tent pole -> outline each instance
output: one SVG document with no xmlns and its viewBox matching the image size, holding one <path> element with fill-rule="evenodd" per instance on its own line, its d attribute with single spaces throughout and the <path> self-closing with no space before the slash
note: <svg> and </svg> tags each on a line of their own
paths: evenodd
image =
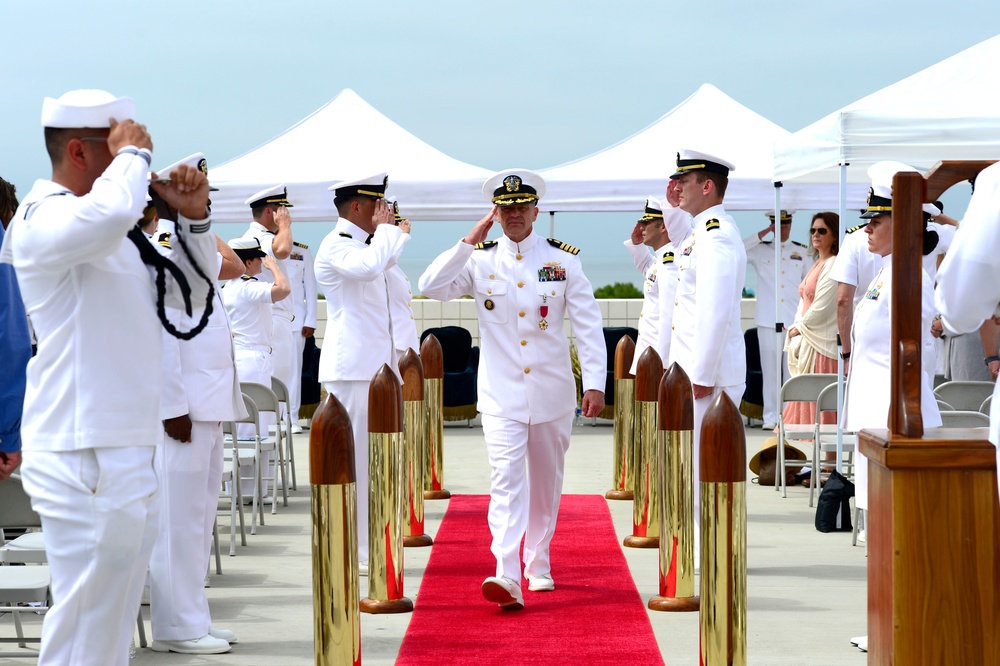
<svg viewBox="0 0 1000 666">
<path fill-rule="evenodd" d="M 554 229 L 555 227 L 555 211 L 550 211 L 549 216 L 550 214 L 550 226 L 549 237 L 554 239 L 555 235 Z"/>
<path fill-rule="evenodd" d="M 775 276 L 774 282 L 775 288 L 775 327 L 772 333 L 777 339 L 777 353 L 775 358 L 770 359 L 771 363 L 776 363 L 777 368 L 775 376 L 777 384 L 776 395 L 780 396 L 783 382 L 784 354 L 783 350 L 784 344 L 785 326 L 782 320 L 781 277 L 781 254 L 782 250 L 781 233 L 781 190 L 783 183 L 777 180 L 774 184 L 775 227 L 772 240 L 775 254 L 774 266 Z M 780 469 L 780 473 L 784 474 L 784 469 Z"/>
<path fill-rule="evenodd" d="M 845 392 L 844 361 L 841 355 L 843 348 L 839 334 L 837 338 L 838 364 L 837 395 L 838 405 L 837 416 L 836 461 L 835 467 L 838 472 L 842 472 L 843 436 L 843 421 L 841 417 L 843 413 Z M 839 214 L 840 218 L 839 229 L 838 247 L 843 247 L 846 231 L 846 224 L 847 168 L 848 164 L 843 161 L 840 165 L 839 196 Z M 838 513 L 838 527 L 841 518 Z M 859 288 L 863 288 L 860 284 Z"/>
</svg>

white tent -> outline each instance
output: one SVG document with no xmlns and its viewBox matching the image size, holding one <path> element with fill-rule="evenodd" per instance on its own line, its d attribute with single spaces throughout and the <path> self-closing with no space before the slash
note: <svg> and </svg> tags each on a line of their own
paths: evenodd
<svg viewBox="0 0 1000 666">
<path fill-rule="evenodd" d="M 731 175 L 725 201 L 728 210 L 766 210 L 774 207 L 773 164 L 773 142 L 789 135 L 787 131 L 737 102 L 712 85 L 704 83 L 696 92 L 647 128 L 593 155 L 542 171 L 548 190 L 539 207 L 547 211 L 633 212 L 640 209 L 647 196 L 663 196 L 668 178 L 675 170 L 676 153 L 679 149 L 688 148 L 715 154 L 733 163 L 737 168 Z M 840 197 L 835 185 L 790 184 L 782 188 L 782 206 L 786 208 L 817 209 L 835 206 Z"/>
<path fill-rule="evenodd" d="M 221 191 L 213 193 L 213 220 L 217 222 L 247 222 L 249 210 L 244 201 L 256 191 L 280 183 L 286 183 L 296 222 L 332 220 L 337 218 L 328 186 L 339 180 L 386 171 L 389 175 L 388 194 L 399 199 L 401 213 L 414 220 L 476 220 L 488 207 L 480 187 L 492 172 L 454 159 L 437 150 L 397 125 L 348 88 L 331 101 L 283 133 L 242 156 L 210 169 L 211 183 Z"/>
<path fill-rule="evenodd" d="M 847 181 L 867 182 L 866 168 L 879 160 L 898 160 L 925 171 L 940 160 L 962 160 L 997 159 L 1000 155 L 1000 70 L 995 66 L 1000 60 L 1000 35 L 987 40 L 883 89 L 852 103 L 793 134 L 777 139 L 774 150 L 775 163 L 774 180 L 837 181 L 840 175 L 832 168 L 848 162 Z"/>
</svg>

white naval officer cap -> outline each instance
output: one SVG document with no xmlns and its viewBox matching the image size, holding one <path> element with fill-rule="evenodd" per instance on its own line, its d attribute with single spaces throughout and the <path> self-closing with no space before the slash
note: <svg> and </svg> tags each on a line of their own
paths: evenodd
<svg viewBox="0 0 1000 666">
<path fill-rule="evenodd" d="M 796 211 L 789 209 L 781 209 L 780 221 L 782 224 L 791 223 L 792 218 Z M 773 223 L 776 217 L 774 208 L 765 213 L 766 217 Z"/>
<path fill-rule="evenodd" d="M 133 99 L 126 97 L 117 98 L 105 91 L 94 89 L 82 89 L 67 92 L 57 99 L 46 97 L 43 101 L 41 117 L 41 126 L 49 128 L 110 128 L 112 118 L 117 122 L 135 119 L 135 105 Z"/>
<path fill-rule="evenodd" d="M 914 168 L 898 161 L 882 161 L 871 165 L 866 172 L 872 181 L 866 204 L 866 210 L 859 216 L 864 219 L 870 219 L 882 215 L 890 215 L 892 211 L 892 181 L 896 173 L 905 172 L 920 173 Z"/>
<path fill-rule="evenodd" d="M 328 191 L 333 191 L 336 198 L 360 195 L 375 199 L 384 199 L 389 177 L 385 171 L 372 175 L 340 181 L 328 187 Z"/>
<path fill-rule="evenodd" d="M 228 241 L 228 244 L 243 261 L 259 257 L 263 258 L 267 255 L 262 249 L 259 240 L 255 238 L 246 238 L 240 237 Z"/>
<path fill-rule="evenodd" d="M 663 205 L 659 199 L 652 197 L 647 197 L 643 214 L 638 221 L 640 223 L 655 221 L 662 221 L 664 217 L 663 210 Z"/>
<path fill-rule="evenodd" d="M 924 213 L 932 218 L 936 217 L 942 214 L 942 210 L 938 206 L 933 203 L 925 203 L 921 206 Z"/>
<path fill-rule="evenodd" d="M 264 207 L 269 204 L 276 204 L 288 208 L 294 206 L 288 201 L 287 194 L 287 187 L 283 184 L 279 184 L 260 191 L 250 196 L 244 203 L 252 208 Z"/>
<path fill-rule="evenodd" d="M 707 153 L 682 148 L 677 154 L 676 163 L 676 172 L 669 177 L 676 180 L 686 173 L 693 171 L 701 170 L 718 173 L 728 176 L 729 172 L 735 171 L 735 166 L 725 160 Z"/>
<path fill-rule="evenodd" d="M 527 203 L 535 203 L 545 194 L 546 186 L 542 176 L 532 171 L 521 168 L 514 168 L 495 173 L 486 180 L 483 186 L 483 193 L 485 197 L 497 206 L 503 206 Z"/>
<path fill-rule="evenodd" d="M 169 180 L 174 170 L 183 165 L 197 169 L 208 176 L 207 160 L 202 153 L 198 152 L 188 156 L 166 167 L 155 171 L 159 180 Z M 218 191 L 218 188 L 209 186 L 209 191 Z"/>
</svg>

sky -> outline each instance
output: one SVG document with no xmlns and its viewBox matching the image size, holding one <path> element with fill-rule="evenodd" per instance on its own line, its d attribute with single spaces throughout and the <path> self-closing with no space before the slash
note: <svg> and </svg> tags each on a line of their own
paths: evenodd
<svg viewBox="0 0 1000 666">
<path fill-rule="evenodd" d="M 711 3 L 658 1 L 487 3 L 472 0 L 364 2 L 229 0 L 112 0 L 101 2 L 0 0 L 4 27 L 0 151 L 0 175 L 26 194 L 34 180 L 50 175 L 39 124 L 41 100 L 75 88 L 100 88 L 136 99 L 138 119 L 148 125 L 155 145 L 154 168 L 200 150 L 212 167 L 239 156 L 286 130 L 348 87 L 418 138 L 460 160 L 495 170 L 514 166 L 541 169 L 586 156 L 637 132 L 692 94 L 703 83 L 711 83 L 739 102 L 792 132 L 844 106 L 1000 32 L 1000 1 L 970 0 L 945 4 L 923 0 L 717 0 Z M 582 248 L 582 258 L 629 260 L 620 246 L 636 219 L 604 214 L 560 214 L 556 235 Z M 464 223 L 421 223 L 408 249 L 410 273 L 462 236 L 475 220 Z M 314 223 L 296 228 L 295 236 L 316 247 L 330 227 Z M 744 235 L 766 226 L 759 212 L 735 216 Z M 960 213 L 968 196 L 945 198 L 947 212 Z M 804 241 L 809 220 L 797 220 L 792 239 Z M 220 235 L 238 235 L 241 229 L 221 229 Z"/>
</svg>

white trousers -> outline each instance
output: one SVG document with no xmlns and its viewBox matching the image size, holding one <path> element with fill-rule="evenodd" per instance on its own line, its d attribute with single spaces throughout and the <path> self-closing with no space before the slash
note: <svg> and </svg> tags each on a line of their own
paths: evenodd
<svg viewBox="0 0 1000 666">
<path fill-rule="evenodd" d="M 787 354 L 783 352 L 784 333 L 780 334 L 775 333 L 774 326 L 757 326 L 763 387 L 763 420 L 765 424 L 777 424 L 779 413 L 779 388 L 776 365 L 779 352 L 781 356 L 781 382 L 782 386 L 789 378 L 789 372 L 787 362 Z M 742 395 L 735 401 L 738 408 L 742 399 Z"/>
<path fill-rule="evenodd" d="M 43 620 L 40 666 L 126 666 L 157 525 L 157 484 L 153 446 L 88 449 L 65 452 L 31 451 L 23 458 L 22 474 L 24 486 L 41 518 L 50 573 L 53 605 Z"/>
<path fill-rule="evenodd" d="M 290 405 L 292 423 L 297 425 L 299 418 L 299 413 L 301 405 L 301 394 L 303 363 L 303 355 L 306 338 L 301 335 L 301 327 L 297 326 L 293 326 L 292 335 L 295 345 L 294 350 L 293 361 L 294 365 L 291 383 L 288 387 L 290 396 L 291 406 Z M 298 316 L 293 324 L 297 324 L 299 320 Z"/>
<path fill-rule="evenodd" d="M 267 387 L 271 387 L 271 377 L 273 373 L 272 355 L 262 351 L 241 349 L 237 348 L 234 353 L 238 379 L 241 382 L 254 382 L 262 384 Z M 241 492 L 246 499 L 254 494 L 253 471 L 252 466 L 242 464 L 240 468 L 241 484 Z M 267 437 L 271 425 L 275 424 L 275 415 L 271 412 L 260 413 L 259 420 L 259 426 L 262 439 Z M 237 431 L 239 439 L 253 439 L 255 432 L 251 423 L 237 425 Z M 262 468 L 262 477 L 274 473 L 269 471 L 274 463 L 274 456 L 272 451 L 263 453 Z"/>
<path fill-rule="evenodd" d="M 492 472 L 488 520 L 492 538 L 491 550 L 497 561 L 496 576 L 509 578 L 521 584 L 521 561 L 518 552 L 523 539 L 524 574 L 535 576 L 549 574 L 551 569 L 549 548 L 555 529 L 563 483 L 565 454 L 569 446 L 573 417 L 572 413 L 553 421 L 537 424 L 527 424 L 493 415 L 482 414 L 483 431 Z"/>
<path fill-rule="evenodd" d="M 703 398 L 694 400 L 694 427 L 692 465 L 694 479 L 693 492 L 693 508 L 695 528 L 694 535 L 695 545 L 700 544 L 701 513 L 700 496 L 700 454 L 701 432 L 705 414 L 712 403 L 720 393 L 725 392 L 738 410 L 746 385 L 745 383 L 735 386 L 715 387 L 712 394 Z M 696 567 L 700 559 L 700 550 L 696 547 L 694 552 Z"/>
<path fill-rule="evenodd" d="M 223 469 L 224 446 L 221 423 L 193 421 L 192 426 L 192 442 L 184 443 L 165 435 L 156 457 L 156 467 L 160 482 L 160 515 L 159 528 L 150 563 L 150 591 L 152 636 L 154 640 L 187 640 L 200 638 L 208 633 L 211 623 L 208 601 L 204 589 L 204 579 L 209 563 L 213 528 Z"/>
<path fill-rule="evenodd" d="M 275 314 L 272 319 L 273 323 L 272 336 L 272 375 L 281 381 L 291 393 L 296 373 L 296 365 L 294 361 L 295 352 L 297 348 L 293 333 L 293 323 L 285 317 Z M 284 408 L 281 415 L 284 416 Z M 271 386 L 269 381 L 267 386 Z"/>
<path fill-rule="evenodd" d="M 354 439 L 357 507 L 357 526 L 359 553 L 359 563 L 367 564 L 369 557 L 369 484 L 368 397 L 370 382 L 362 381 L 324 382 L 324 388 L 342 403 L 351 420 Z"/>
</svg>

